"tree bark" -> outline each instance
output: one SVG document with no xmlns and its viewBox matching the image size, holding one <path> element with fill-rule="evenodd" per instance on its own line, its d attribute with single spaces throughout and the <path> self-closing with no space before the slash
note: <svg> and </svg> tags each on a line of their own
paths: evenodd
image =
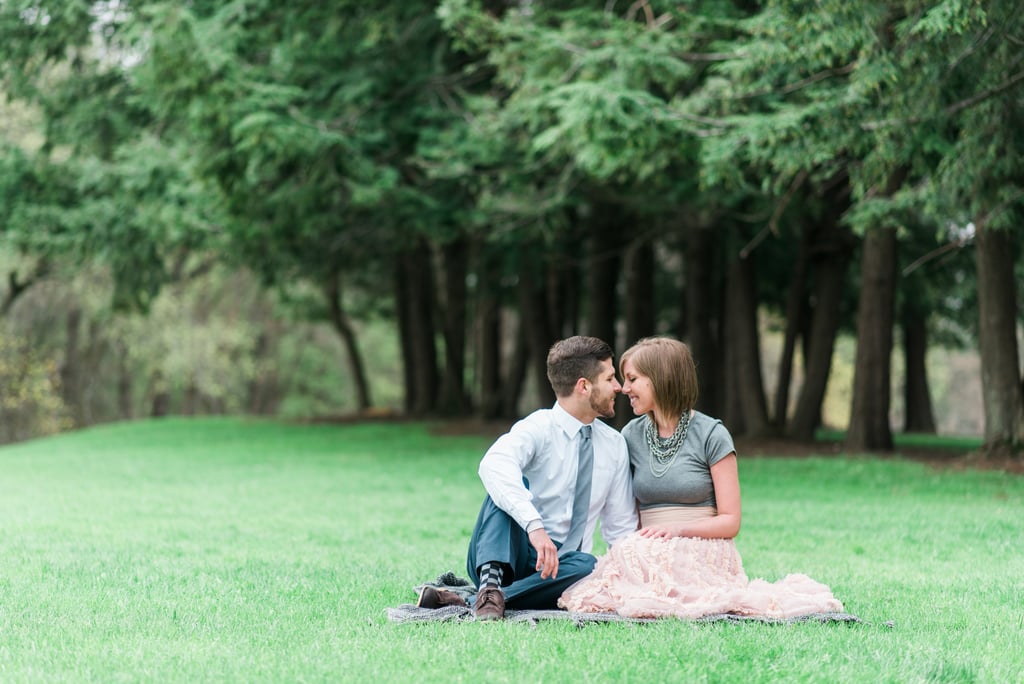
<svg viewBox="0 0 1024 684">
<path fill-rule="evenodd" d="M 687 318 L 685 329 L 688 333 L 688 339 L 684 339 L 689 346 L 697 367 L 699 390 L 698 405 L 702 411 L 710 415 L 721 415 L 723 411 L 722 402 L 723 364 L 720 352 L 720 307 L 718 294 L 721 286 L 716 236 L 711 229 L 694 226 L 689 229 L 686 251 L 686 309 Z"/>
<path fill-rule="evenodd" d="M 821 408 L 828 382 L 835 342 L 841 320 L 840 306 L 846 274 L 852 250 L 852 238 L 847 229 L 839 225 L 839 217 L 836 213 L 829 216 L 822 225 L 811 254 L 813 275 L 812 298 L 814 304 L 807 322 L 804 349 L 804 378 L 787 431 L 790 437 L 804 441 L 811 441 L 820 422 Z"/>
<path fill-rule="evenodd" d="M 170 395 L 162 371 L 156 370 L 153 374 L 150 382 L 152 399 L 150 413 L 151 417 L 163 417 L 168 415 L 170 411 Z"/>
<path fill-rule="evenodd" d="M 477 354 L 479 374 L 478 383 L 479 393 L 478 414 L 481 418 L 490 419 L 499 417 L 502 412 L 502 384 L 501 380 L 502 338 L 500 291 L 500 274 L 496 261 L 481 244 L 477 261 L 477 278 L 478 288 L 476 321 L 478 329 L 478 350 Z"/>
<path fill-rule="evenodd" d="M 580 275 L 581 262 L 576 258 L 572 258 L 571 253 L 550 261 L 546 269 L 548 329 L 555 340 L 578 334 L 579 309 L 581 292 Z"/>
<path fill-rule="evenodd" d="M 6 293 L 0 301 L 0 318 L 6 316 L 11 310 L 16 302 L 32 285 L 41 280 L 49 274 L 50 269 L 48 260 L 40 259 L 35 265 L 34 269 L 25 280 L 20 280 L 16 271 L 10 271 L 7 278 L 8 288 Z"/>
<path fill-rule="evenodd" d="M 592 229 L 588 238 L 587 277 L 587 301 L 589 305 L 589 320 L 588 333 L 609 343 L 613 349 L 617 346 L 616 324 L 618 313 L 618 292 L 619 272 L 621 268 L 623 235 L 628 233 L 631 226 L 625 225 L 623 212 L 615 207 L 597 204 Z"/>
<path fill-rule="evenodd" d="M 61 390 L 62 398 L 71 415 L 75 427 L 85 427 L 85 419 L 84 400 L 82 388 L 82 371 L 83 355 L 81 342 L 82 312 L 77 306 L 73 306 L 66 314 L 65 323 L 66 336 L 63 361 L 60 367 Z"/>
<path fill-rule="evenodd" d="M 849 425 L 844 446 L 847 451 L 887 451 L 893 448 L 892 433 L 889 418 L 891 395 L 891 363 L 894 310 L 897 242 L 895 228 L 885 227 L 869 230 L 864 241 L 861 265 L 861 284 L 857 323 L 857 347 L 854 372 L 853 393 Z"/>
<path fill-rule="evenodd" d="M 281 393 L 277 364 L 267 363 L 267 358 L 272 355 L 278 334 L 265 329 L 257 336 L 253 350 L 253 356 L 257 364 L 257 372 L 247 385 L 247 410 L 253 415 L 273 415 L 280 401 Z"/>
<path fill-rule="evenodd" d="M 979 346 L 981 366 L 984 415 L 984 451 L 996 451 L 1008 448 L 1017 452 L 1024 443 L 1024 401 L 1016 335 L 1016 285 L 1014 277 L 1014 253 L 1013 234 L 1008 230 L 987 229 L 980 220 L 976 225 L 975 244 L 979 313 Z"/>
<path fill-rule="evenodd" d="M 128 349 L 123 339 L 117 339 L 114 344 L 117 356 L 117 395 L 118 419 L 127 420 L 134 418 L 133 377 L 129 363 Z"/>
<path fill-rule="evenodd" d="M 786 430 L 789 411 L 789 400 L 792 381 L 793 362 L 795 354 L 797 341 L 804 326 L 807 312 L 807 281 L 811 247 L 818 227 L 815 223 L 808 221 L 804 223 L 799 250 L 794 264 L 786 301 L 785 326 L 783 346 L 779 360 L 772 423 L 777 431 L 782 432 Z"/>
<path fill-rule="evenodd" d="M 520 265 L 518 288 L 520 303 L 520 324 L 523 328 L 535 385 L 536 401 L 532 408 L 550 406 L 554 401 L 554 393 L 547 378 L 546 365 L 547 354 L 551 346 L 556 340 L 556 335 L 549 327 L 550 317 L 547 307 L 549 300 L 547 289 L 548 279 L 543 275 L 547 272 L 545 265 L 524 257 Z"/>
<path fill-rule="evenodd" d="M 460 238 L 442 246 L 441 251 L 444 267 L 444 291 L 443 324 L 445 365 L 443 372 L 439 405 L 441 412 L 446 415 L 464 415 L 470 412 L 469 400 L 466 393 L 464 379 L 466 360 L 466 327 L 467 293 L 466 280 L 468 272 L 469 246 L 466 238 Z"/>
<path fill-rule="evenodd" d="M 411 250 L 400 253 L 398 266 L 400 295 L 403 301 L 399 304 L 401 336 L 408 394 L 405 404 L 410 415 L 423 416 L 433 413 L 437 405 L 438 389 L 438 375 L 434 320 L 434 300 L 435 292 L 430 249 L 423 240 L 418 240 Z"/>
<path fill-rule="evenodd" d="M 725 348 L 725 373 L 729 379 L 726 386 L 730 388 L 727 410 L 724 416 L 728 425 L 737 434 L 762 436 L 768 433 L 769 425 L 760 356 L 756 278 L 753 257 L 737 256 L 730 265 L 726 285 L 726 299 L 723 344 Z"/>
<path fill-rule="evenodd" d="M 520 321 L 516 328 L 514 340 L 514 347 L 510 359 L 501 394 L 501 416 L 508 418 L 516 418 L 519 412 L 518 408 L 522 395 L 530 362 L 530 352 L 526 332 L 520 316 Z"/>
<path fill-rule="evenodd" d="M 627 249 L 624 261 L 624 272 L 626 292 L 626 303 L 624 308 L 626 337 L 625 346 L 630 346 L 643 337 L 651 336 L 656 332 L 654 283 L 655 269 L 654 245 L 649 239 L 639 242 L 635 242 Z"/>
<path fill-rule="evenodd" d="M 923 312 L 905 310 L 902 322 L 905 375 L 904 396 L 905 417 L 904 430 L 909 432 L 935 434 L 936 430 L 926 366 L 927 344 L 927 319 Z"/>
<path fill-rule="evenodd" d="M 365 411 L 372 406 L 371 394 L 364 365 L 355 330 L 344 308 L 341 285 L 341 276 L 339 272 L 335 272 L 326 281 L 324 293 L 327 301 L 330 319 L 335 330 L 340 336 L 345 346 L 351 378 L 356 391 L 357 405 L 360 411 Z"/>
<path fill-rule="evenodd" d="M 396 304 L 396 313 L 402 363 L 403 397 L 403 407 L 405 414 L 409 415 L 413 414 L 417 393 L 413 359 L 414 355 L 413 322 L 409 295 L 410 287 L 410 275 L 407 271 L 404 256 L 400 254 L 396 258 L 394 264 L 394 296 Z"/>
</svg>

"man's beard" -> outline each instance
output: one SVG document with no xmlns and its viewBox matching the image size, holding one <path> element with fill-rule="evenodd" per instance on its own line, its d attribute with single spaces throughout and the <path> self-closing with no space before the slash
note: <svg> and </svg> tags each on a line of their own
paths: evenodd
<svg viewBox="0 0 1024 684">
<path fill-rule="evenodd" d="M 612 419 L 615 415 L 614 394 L 611 401 L 607 401 L 605 395 L 594 392 L 590 398 L 590 406 L 599 416 Z M 601 405 L 606 403 L 606 406 Z"/>
</svg>

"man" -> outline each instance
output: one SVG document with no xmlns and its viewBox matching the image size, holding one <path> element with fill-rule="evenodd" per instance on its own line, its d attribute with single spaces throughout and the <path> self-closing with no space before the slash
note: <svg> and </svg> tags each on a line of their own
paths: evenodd
<svg viewBox="0 0 1024 684">
<path fill-rule="evenodd" d="M 613 363 L 611 346 L 595 337 L 576 336 L 554 343 L 547 356 L 547 374 L 557 400 L 552 408 L 538 410 L 518 422 L 492 445 L 480 462 L 479 473 L 487 493 L 472 534 L 466 568 L 479 589 L 474 601 L 474 615 L 481 620 L 502 619 L 506 607 L 523 609 L 554 609 L 563 590 L 592 572 L 597 560 L 590 552 L 598 518 L 604 538 L 611 545 L 638 528 L 625 441 L 619 432 L 596 418 L 614 416 L 615 397 L 621 390 Z M 467 604 L 456 593 L 425 586 L 417 605 L 429 608 Z"/>
</svg>

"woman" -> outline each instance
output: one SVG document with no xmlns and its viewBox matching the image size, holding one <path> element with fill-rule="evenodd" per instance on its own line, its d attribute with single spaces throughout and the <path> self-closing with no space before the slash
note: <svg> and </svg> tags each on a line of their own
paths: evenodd
<svg viewBox="0 0 1024 684">
<path fill-rule="evenodd" d="M 563 592 L 558 605 L 574 612 L 616 612 L 627 617 L 699 617 L 722 614 L 783 618 L 844 610 L 829 588 L 802 574 L 792 574 L 775 583 L 747 579 L 734 541 L 741 524 L 741 503 L 736 453 L 731 435 L 721 422 L 693 409 L 698 394 L 695 364 L 686 345 L 674 339 L 661 337 L 643 339 L 625 352 L 619 361 L 625 393 L 637 417 L 623 428 L 630 455 L 634 492 L 640 512 L 640 530 L 619 543 L 600 559 L 593 573 Z"/>
</svg>

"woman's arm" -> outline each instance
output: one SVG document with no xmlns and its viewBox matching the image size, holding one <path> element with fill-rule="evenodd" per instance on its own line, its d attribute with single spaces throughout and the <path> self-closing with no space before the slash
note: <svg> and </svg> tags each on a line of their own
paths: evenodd
<svg viewBox="0 0 1024 684">
<path fill-rule="evenodd" d="M 717 506 L 717 515 L 678 526 L 662 526 L 641 528 L 640 535 L 651 538 L 668 538 L 676 536 L 711 538 L 734 538 L 739 532 L 741 521 L 741 499 L 736 455 L 734 451 L 711 466 L 710 473 L 712 478 Z"/>
</svg>

